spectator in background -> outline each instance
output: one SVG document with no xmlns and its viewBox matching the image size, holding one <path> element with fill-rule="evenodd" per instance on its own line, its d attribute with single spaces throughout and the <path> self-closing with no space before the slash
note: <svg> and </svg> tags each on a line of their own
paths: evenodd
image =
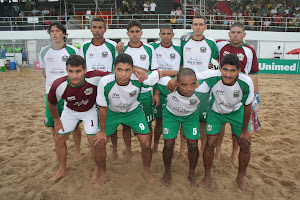
<svg viewBox="0 0 300 200">
<path fill-rule="evenodd" d="M 175 29 L 176 29 L 177 24 L 177 20 L 175 15 L 173 16 L 171 16 L 170 22 L 174 30 Z"/>
<path fill-rule="evenodd" d="M 31 8 L 31 0 L 26 0 L 26 7 L 24 7 L 28 10 L 32 9 Z"/>
<path fill-rule="evenodd" d="M 175 16 L 176 14 L 175 9 L 173 7 L 170 14 L 171 16 Z"/>
<path fill-rule="evenodd" d="M 177 11 L 176 9 L 175 14 L 177 16 L 179 16 L 183 14 L 181 9 L 179 8 L 181 7 L 177 7 Z"/>
<path fill-rule="evenodd" d="M 182 15 L 180 15 L 177 17 L 178 29 L 182 29 L 184 26 L 183 27 L 184 21 L 182 17 Z"/>
<path fill-rule="evenodd" d="M 31 0 L 31 2 L 30 3 L 32 8 L 36 7 L 37 5 L 35 1 L 36 0 Z"/>
<path fill-rule="evenodd" d="M 33 7 L 33 10 L 31 12 L 31 16 L 37 16 L 39 11 L 37 9 L 34 5 Z"/>
<path fill-rule="evenodd" d="M 271 23 L 267 17 L 263 23 L 263 31 L 270 31 L 271 29 L 270 24 L 271 26 Z"/>
<path fill-rule="evenodd" d="M 48 16 L 50 13 L 50 11 L 45 7 L 43 11 L 42 12 L 42 16 Z"/>
<path fill-rule="evenodd" d="M 0 58 L 4 58 L 5 60 L 6 56 L 5 51 L 0 45 Z"/>
<path fill-rule="evenodd" d="M 253 32 L 254 28 L 254 24 L 255 22 L 253 18 L 251 17 L 248 22 L 248 23 L 250 30 L 252 30 Z"/>
<path fill-rule="evenodd" d="M 156 3 L 152 0 L 150 6 L 150 13 L 152 14 L 151 17 L 153 20 L 155 12 L 156 8 Z"/>
<path fill-rule="evenodd" d="M 118 10 L 115 14 L 117 22 L 117 28 L 119 28 L 120 21 L 118 20 L 123 19 L 122 18 L 123 14 L 120 8 L 118 8 Z M 121 24 L 122 24 L 122 20 L 121 20 Z"/>
<path fill-rule="evenodd" d="M 55 8 L 51 7 L 50 10 L 50 16 L 55 16 L 56 15 L 56 11 Z"/>
<path fill-rule="evenodd" d="M 149 9 L 150 6 L 148 1 L 146 1 L 143 5 L 143 9 L 144 13 L 143 18 L 143 20 L 146 14 L 146 19 L 148 19 Z"/>
<path fill-rule="evenodd" d="M 129 11 L 129 4 L 126 0 L 124 1 L 123 2 L 123 7 L 122 12 L 123 10 L 124 15 L 128 15 Z"/>
<path fill-rule="evenodd" d="M 171 24 L 169 16 L 166 16 L 165 23 L 166 24 Z"/>
<path fill-rule="evenodd" d="M 27 66 L 27 52 L 25 46 L 23 46 L 21 50 L 22 58 L 22 66 Z"/>
<path fill-rule="evenodd" d="M 91 24 L 89 23 L 91 16 L 92 13 L 89 7 L 88 8 L 85 15 L 85 21 L 86 19 L 85 24 Z"/>
<path fill-rule="evenodd" d="M 228 20 L 228 19 L 225 15 L 223 19 L 222 30 L 227 30 L 229 21 Z"/>
<path fill-rule="evenodd" d="M 14 13 L 13 16 L 18 17 L 20 12 L 20 8 L 17 2 L 16 4 L 15 2 L 14 6 L 11 7 L 14 9 Z"/>
<path fill-rule="evenodd" d="M 283 53 L 283 52 L 280 46 L 278 46 L 278 47 L 274 52 L 274 58 L 276 59 L 280 59 Z"/>
</svg>

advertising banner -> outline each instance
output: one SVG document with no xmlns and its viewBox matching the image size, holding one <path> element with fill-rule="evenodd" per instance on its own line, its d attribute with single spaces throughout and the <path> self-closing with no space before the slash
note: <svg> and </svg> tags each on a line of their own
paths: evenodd
<svg viewBox="0 0 300 200">
<path fill-rule="evenodd" d="M 271 59 L 258 59 L 259 65 L 259 73 L 278 74 L 300 74 L 300 70 L 299 67 L 300 61 L 298 60 L 289 60 Z"/>
</svg>

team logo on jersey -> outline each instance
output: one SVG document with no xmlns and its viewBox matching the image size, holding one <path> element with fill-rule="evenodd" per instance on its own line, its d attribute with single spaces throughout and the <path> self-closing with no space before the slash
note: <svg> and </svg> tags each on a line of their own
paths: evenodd
<svg viewBox="0 0 300 200">
<path fill-rule="evenodd" d="M 138 92 L 135 90 L 130 93 L 130 97 L 136 96 L 134 95 Z"/>
<path fill-rule="evenodd" d="M 164 134 L 168 134 L 169 133 L 169 129 L 168 128 L 164 128 L 163 131 Z"/>
<path fill-rule="evenodd" d="M 193 105 L 197 103 L 197 100 L 195 99 L 191 100 L 190 99 L 190 104 Z"/>
<path fill-rule="evenodd" d="M 206 51 L 206 47 L 202 46 L 201 48 L 200 46 L 200 52 L 205 53 Z"/>
<path fill-rule="evenodd" d="M 146 59 L 146 55 L 145 54 L 141 54 L 143 55 L 140 55 L 140 59 L 144 61 Z"/>
<path fill-rule="evenodd" d="M 212 129 L 212 125 L 208 124 L 207 127 L 207 131 L 211 131 Z"/>
<path fill-rule="evenodd" d="M 89 88 L 88 88 L 84 91 L 85 95 L 91 95 L 93 92 L 93 88 L 91 87 Z"/>
<path fill-rule="evenodd" d="M 234 98 L 238 98 L 240 94 L 240 91 L 236 90 L 235 92 L 234 90 L 233 97 Z"/>
<path fill-rule="evenodd" d="M 76 97 L 74 96 L 69 96 L 71 97 L 67 97 L 67 101 L 71 101 L 76 100 Z"/>
<path fill-rule="evenodd" d="M 108 53 L 109 52 L 106 51 L 102 52 L 102 57 L 107 57 Z"/>
<path fill-rule="evenodd" d="M 173 53 L 171 53 L 170 56 L 171 59 L 175 59 L 175 54 Z"/>
<path fill-rule="evenodd" d="M 63 56 L 62 57 L 62 61 L 66 61 L 68 58 L 69 57 L 65 55 Z"/>
<path fill-rule="evenodd" d="M 240 53 L 236 55 L 238 56 L 236 57 L 238 57 L 240 61 L 243 61 L 244 57 L 245 56 L 241 53 Z"/>
</svg>

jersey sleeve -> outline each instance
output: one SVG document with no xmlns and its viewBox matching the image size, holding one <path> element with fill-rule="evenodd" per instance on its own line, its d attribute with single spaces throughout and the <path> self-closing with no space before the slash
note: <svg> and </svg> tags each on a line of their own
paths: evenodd
<svg viewBox="0 0 300 200">
<path fill-rule="evenodd" d="M 52 85 L 48 94 L 48 102 L 53 105 L 56 105 L 58 102 L 62 97 L 63 96 L 59 95 L 59 91 L 58 93 L 57 91 L 59 84 L 59 80 L 55 80 L 57 81 L 54 81 Z"/>
<path fill-rule="evenodd" d="M 254 74 L 259 73 L 258 61 L 256 53 L 254 49 L 252 47 L 251 49 L 253 54 L 252 63 L 251 67 L 250 74 Z"/>
<path fill-rule="evenodd" d="M 168 83 L 171 79 L 170 77 L 163 77 L 157 82 L 159 83 L 155 84 L 153 88 L 157 90 L 159 90 L 162 95 L 166 96 L 170 93 L 167 89 L 167 87 L 166 87 Z"/>
<path fill-rule="evenodd" d="M 207 83 L 207 82 L 200 80 L 198 80 L 199 84 L 200 84 L 195 90 L 196 92 L 201 93 L 208 93 L 210 90 L 210 88 L 208 84 Z"/>
<path fill-rule="evenodd" d="M 41 56 L 41 51 L 38 55 L 39 65 L 40 63 L 40 68 L 45 68 L 45 65 Z"/>
<path fill-rule="evenodd" d="M 159 73 L 156 69 L 155 71 L 149 72 L 148 73 L 148 78 L 144 81 L 143 82 L 143 87 L 146 86 L 146 87 L 148 86 L 152 86 L 156 84 L 159 80 L 160 76 L 159 77 Z"/>
<path fill-rule="evenodd" d="M 158 69 L 158 66 L 156 54 L 154 49 L 151 45 L 152 55 L 151 66 L 151 70 L 155 70 Z"/>
<path fill-rule="evenodd" d="M 106 107 L 108 106 L 105 96 L 105 88 L 104 88 L 106 84 L 105 85 L 105 80 L 103 77 L 101 80 L 100 78 L 99 84 L 97 88 L 97 94 L 96 101 L 97 105 L 101 106 L 102 107 Z"/>
</svg>

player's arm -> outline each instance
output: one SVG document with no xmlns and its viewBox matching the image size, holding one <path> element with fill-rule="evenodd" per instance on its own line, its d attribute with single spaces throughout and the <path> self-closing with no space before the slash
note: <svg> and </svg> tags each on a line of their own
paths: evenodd
<svg viewBox="0 0 300 200">
<path fill-rule="evenodd" d="M 54 139 L 56 137 L 59 130 L 60 130 L 61 128 L 64 133 L 64 129 L 61 121 L 60 118 L 58 111 L 58 109 L 57 104 L 54 104 L 48 103 L 49 111 L 50 111 L 54 121 L 54 126 L 53 135 Z"/>
<path fill-rule="evenodd" d="M 107 142 L 106 131 L 106 121 L 107 111 L 107 107 L 105 107 L 99 106 L 99 118 L 100 130 L 96 133 L 94 141 L 95 141 L 94 146 L 95 146 L 100 142 L 102 141 L 106 143 Z"/>
<path fill-rule="evenodd" d="M 41 71 L 44 78 L 46 79 L 46 75 L 45 68 L 41 68 Z"/>
<path fill-rule="evenodd" d="M 117 52 L 122 53 L 124 52 L 125 48 L 124 49 L 124 44 L 121 40 L 120 43 L 119 41 L 116 47 Z"/>
<path fill-rule="evenodd" d="M 155 109 L 156 108 L 160 105 L 160 91 L 156 89 L 155 91 L 155 95 L 153 97 L 152 105 L 156 104 L 155 105 Z"/>
<path fill-rule="evenodd" d="M 248 129 L 249 119 L 250 121 L 251 109 L 251 104 L 247 105 L 245 105 L 244 108 L 244 118 L 242 130 L 240 137 L 240 140 L 244 139 L 251 144 L 251 135 Z"/>
<path fill-rule="evenodd" d="M 163 70 L 159 71 L 160 78 L 162 77 L 169 76 L 173 76 L 171 77 L 177 76 L 178 72 L 177 70 Z"/>
<path fill-rule="evenodd" d="M 258 74 L 249 74 L 249 76 L 252 80 L 254 87 L 254 93 L 258 93 Z"/>
</svg>

